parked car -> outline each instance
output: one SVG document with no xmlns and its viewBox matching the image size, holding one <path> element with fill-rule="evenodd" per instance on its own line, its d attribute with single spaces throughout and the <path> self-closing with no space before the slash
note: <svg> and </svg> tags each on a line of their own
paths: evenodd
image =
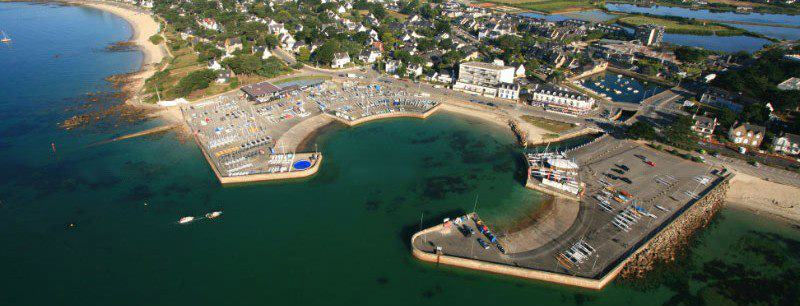
<svg viewBox="0 0 800 306">
<path fill-rule="evenodd" d="M 478 241 L 479 245 L 485 249 L 489 249 L 490 247 L 491 246 L 482 239 L 481 238 L 477 238 L 477 243 Z"/>
</svg>

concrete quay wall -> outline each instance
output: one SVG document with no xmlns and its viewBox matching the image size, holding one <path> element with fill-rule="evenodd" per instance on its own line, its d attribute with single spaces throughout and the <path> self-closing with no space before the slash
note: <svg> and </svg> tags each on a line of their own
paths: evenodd
<svg viewBox="0 0 800 306">
<path fill-rule="evenodd" d="M 305 170 L 274 173 L 267 173 L 237 176 L 218 176 L 218 178 L 223 185 L 228 184 L 235 184 L 265 181 L 280 180 L 306 178 L 317 173 L 322 162 L 323 158 L 322 153 L 316 153 L 316 159 L 310 168 Z M 297 153 L 296 156 L 304 156 L 304 154 L 310 155 L 314 153 Z"/>
<path fill-rule="evenodd" d="M 512 266 L 483 261 L 441 254 L 428 253 L 413 247 L 413 241 L 423 234 L 435 231 L 442 230 L 443 226 L 442 224 L 421 231 L 412 236 L 412 255 L 416 258 L 423 261 L 442 264 L 500 274 L 561 284 L 590 289 L 599 290 L 606 286 L 614 278 L 596 279 L 591 279 L 532 269 Z"/>
<path fill-rule="evenodd" d="M 437 111 L 438 111 L 442 104 L 438 104 L 427 111 L 423 113 L 411 112 L 394 112 L 386 113 L 364 117 L 354 120 L 347 120 L 343 118 L 327 113 L 324 114 L 351 127 L 368 122 L 377 120 L 393 118 L 415 118 L 424 119 L 428 117 Z"/>
</svg>

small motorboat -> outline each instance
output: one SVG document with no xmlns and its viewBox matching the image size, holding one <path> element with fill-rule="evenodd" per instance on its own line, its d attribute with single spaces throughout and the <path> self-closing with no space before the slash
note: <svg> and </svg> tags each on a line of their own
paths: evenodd
<svg viewBox="0 0 800 306">
<path fill-rule="evenodd" d="M 209 213 L 205 214 L 205 217 L 209 219 L 214 219 L 220 217 L 222 215 L 222 211 L 216 211 Z"/>
<path fill-rule="evenodd" d="M 192 216 L 185 216 L 187 217 L 183 217 L 177 222 L 180 224 L 186 224 L 192 222 L 195 218 Z"/>
</svg>

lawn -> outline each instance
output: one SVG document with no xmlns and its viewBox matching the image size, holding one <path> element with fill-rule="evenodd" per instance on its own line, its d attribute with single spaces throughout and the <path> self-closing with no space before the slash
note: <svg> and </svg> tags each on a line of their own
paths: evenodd
<svg viewBox="0 0 800 306">
<path fill-rule="evenodd" d="M 488 2 L 514 7 L 547 13 L 560 13 L 574 11 L 587 10 L 599 8 L 591 1 L 567 0 L 543 0 L 539 1 L 523 0 L 492 0 Z"/>
<path fill-rule="evenodd" d="M 549 119 L 545 118 L 531 116 L 527 115 L 523 115 L 522 118 L 525 122 L 529 123 L 535 126 L 556 134 L 572 129 L 575 125 L 568 123 Z"/>
<path fill-rule="evenodd" d="M 641 25 L 660 25 L 665 27 L 666 32 L 670 33 L 683 34 L 710 35 L 714 34 L 722 36 L 740 35 L 744 34 L 744 31 L 712 23 L 705 23 L 698 21 L 685 21 L 661 18 L 651 16 L 637 15 L 628 15 L 617 19 L 617 23 L 626 26 L 633 27 Z"/>
</svg>

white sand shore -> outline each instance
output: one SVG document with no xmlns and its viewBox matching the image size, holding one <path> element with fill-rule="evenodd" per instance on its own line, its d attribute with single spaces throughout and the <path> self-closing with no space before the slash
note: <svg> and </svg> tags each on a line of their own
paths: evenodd
<svg viewBox="0 0 800 306">
<path fill-rule="evenodd" d="M 82 5 L 102 10 L 118 16 L 126 20 L 131 26 L 133 31 L 133 35 L 130 41 L 136 44 L 141 50 L 144 56 L 142 64 L 142 71 L 148 65 L 160 63 L 166 55 L 164 49 L 159 45 L 154 45 L 148 38 L 160 32 L 160 24 L 148 13 L 142 10 L 119 3 L 113 3 L 98 1 L 69 1 L 69 3 Z"/>
<path fill-rule="evenodd" d="M 101 10 L 118 16 L 126 20 L 131 26 L 133 34 L 129 41 L 135 44 L 143 54 L 142 64 L 139 71 L 129 76 L 129 81 L 122 89 L 132 95 L 125 103 L 137 107 L 145 108 L 150 110 L 159 109 L 163 110 L 150 115 L 172 122 L 181 122 L 180 117 L 175 115 L 177 107 L 173 110 L 163 108 L 157 105 L 142 102 L 141 91 L 147 78 L 151 77 L 158 69 L 157 64 L 161 63 L 163 59 L 169 56 L 164 42 L 158 45 L 153 44 L 149 39 L 152 35 L 159 34 L 161 30 L 161 25 L 151 14 L 140 8 L 121 3 L 84 0 L 65 0 L 66 3 L 85 6 Z"/>
<path fill-rule="evenodd" d="M 758 213 L 762 212 L 795 222 L 800 222 L 800 189 L 791 186 L 779 184 L 741 173 L 737 173 L 731 181 L 731 187 L 727 194 L 726 200 L 731 207 L 746 209 Z"/>
</svg>

